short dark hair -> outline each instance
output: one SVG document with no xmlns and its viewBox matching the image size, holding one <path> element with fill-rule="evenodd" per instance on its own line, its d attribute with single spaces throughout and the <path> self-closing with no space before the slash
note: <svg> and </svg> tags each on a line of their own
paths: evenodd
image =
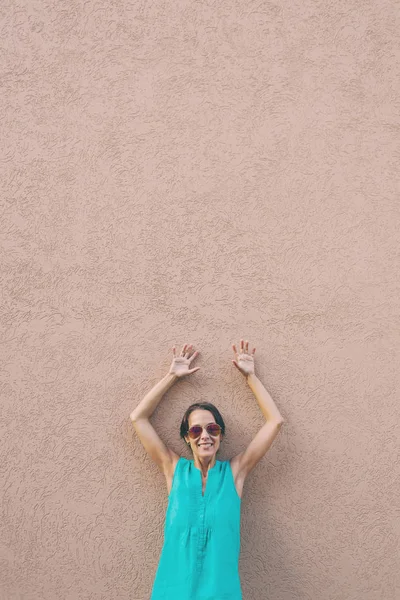
<svg viewBox="0 0 400 600">
<path fill-rule="evenodd" d="M 217 408 L 212 403 L 206 402 L 199 402 L 193 404 L 188 407 L 183 417 L 180 427 L 180 436 L 183 440 L 188 433 L 189 427 L 189 416 L 193 411 L 198 409 L 210 411 L 213 415 L 215 419 L 216 423 L 220 424 L 222 435 L 225 435 L 225 424 L 221 414 Z"/>
</svg>

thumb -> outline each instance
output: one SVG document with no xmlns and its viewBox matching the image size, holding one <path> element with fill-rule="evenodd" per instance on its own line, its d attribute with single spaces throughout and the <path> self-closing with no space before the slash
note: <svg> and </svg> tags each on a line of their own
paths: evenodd
<svg viewBox="0 0 400 600">
<path fill-rule="evenodd" d="M 195 368 L 191 370 L 188 371 L 189 374 L 194 373 L 196 371 L 200 369 L 200 367 L 196 367 L 198 368 Z"/>
</svg>

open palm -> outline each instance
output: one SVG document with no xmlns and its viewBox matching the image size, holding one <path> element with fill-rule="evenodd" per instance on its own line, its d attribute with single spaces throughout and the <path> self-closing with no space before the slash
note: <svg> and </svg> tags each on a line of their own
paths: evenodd
<svg viewBox="0 0 400 600">
<path fill-rule="evenodd" d="M 254 360 L 254 354 L 256 349 L 254 347 L 250 355 L 248 351 L 249 344 L 248 340 L 244 345 L 244 341 L 242 338 L 240 341 L 240 352 L 237 351 L 236 346 L 232 343 L 232 347 L 235 354 L 236 360 L 232 360 L 233 363 L 244 376 L 247 376 L 255 373 Z"/>
<path fill-rule="evenodd" d="M 189 370 L 189 367 L 194 358 L 200 353 L 197 351 L 191 354 L 193 346 L 185 344 L 182 349 L 180 356 L 176 356 L 176 351 L 175 346 L 172 348 L 173 352 L 173 358 L 172 363 L 170 367 L 169 373 L 175 375 L 179 378 L 192 373 L 200 369 L 200 366 Z"/>
</svg>

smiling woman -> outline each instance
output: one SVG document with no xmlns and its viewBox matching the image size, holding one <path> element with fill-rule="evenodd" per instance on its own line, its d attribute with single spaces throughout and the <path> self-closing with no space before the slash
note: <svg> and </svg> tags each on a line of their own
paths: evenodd
<svg viewBox="0 0 400 600">
<path fill-rule="evenodd" d="M 216 407 L 210 403 L 206 402 L 193 404 L 188 408 L 182 420 L 180 431 L 181 437 L 185 439 L 191 450 L 194 457 L 194 465 L 202 474 L 202 493 L 204 494 L 208 472 L 216 465 L 216 455 L 219 450 L 222 437 L 225 433 L 225 425 L 221 415 Z"/>
<path fill-rule="evenodd" d="M 195 403 L 188 407 L 182 419 L 180 427 L 180 437 L 184 439 L 195 457 L 194 448 L 198 447 L 202 444 L 212 444 L 219 439 L 221 442 L 226 430 L 224 421 L 218 409 L 212 404 L 208 402 Z M 216 452 L 221 448 L 219 442 Z"/>
<path fill-rule="evenodd" d="M 191 460 L 180 456 L 165 446 L 150 423 L 149 418 L 154 411 L 163 395 L 178 378 L 197 371 L 199 367 L 189 370 L 189 365 L 199 353 L 191 354 L 192 346 L 184 346 L 178 358 L 173 347 L 174 356 L 169 372 L 145 397 L 131 415 L 133 425 L 146 450 L 165 473 L 169 495 L 164 527 L 164 540 L 150 600 L 202 600 L 206 598 L 216 600 L 242 600 L 242 595 L 239 571 L 241 495 L 246 476 L 269 448 L 279 431 L 283 419 L 272 399 L 254 373 L 254 348 L 251 356 L 241 340 L 241 352 L 237 353 L 233 345 L 236 358 L 233 362 L 245 377 L 256 398 L 267 421 L 247 448 L 230 460 L 222 461 L 216 459 L 225 433 L 225 423 L 218 409 L 212 404 L 207 402 L 195 403 L 187 408 L 180 426 L 180 436 L 190 448 L 193 456 Z"/>
</svg>

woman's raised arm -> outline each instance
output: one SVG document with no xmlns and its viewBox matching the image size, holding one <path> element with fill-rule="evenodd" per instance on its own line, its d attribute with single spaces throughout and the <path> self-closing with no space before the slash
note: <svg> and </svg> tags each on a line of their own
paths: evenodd
<svg viewBox="0 0 400 600">
<path fill-rule="evenodd" d="M 284 421 L 281 414 L 272 398 L 262 383 L 255 374 L 254 363 L 255 347 L 250 355 L 248 351 L 248 340 L 245 345 L 242 338 L 240 346 L 240 352 L 238 352 L 235 345 L 231 345 L 237 359 L 232 361 L 235 366 L 245 377 L 249 386 L 253 393 L 266 420 L 266 422 L 258 432 L 245 450 L 231 459 L 231 466 L 239 485 L 243 485 L 245 479 L 249 473 L 261 459 L 265 454 L 278 434 Z"/>
<path fill-rule="evenodd" d="M 130 415 L 131 420 L 137 434 L 145 449 L 151 457 L 161 469 L 165 473 L 169 471 L 172 461 L 177 457 L 176 453 L 166 447 L 151 424 L 149 419 L 155 410 L 164 394 L 174 384 L 176 380 L 186 375 L 197 371 L 200 367 L 189 370 L 190 363 L 200 353 L 196 351 L 190 356 L 192 346 L 185 344 L 180 355 L 176 357 L 175 347 L 173 347 L 173 360 L 170 368 L 168 374 L 149 391 Z"/>
</svg>

